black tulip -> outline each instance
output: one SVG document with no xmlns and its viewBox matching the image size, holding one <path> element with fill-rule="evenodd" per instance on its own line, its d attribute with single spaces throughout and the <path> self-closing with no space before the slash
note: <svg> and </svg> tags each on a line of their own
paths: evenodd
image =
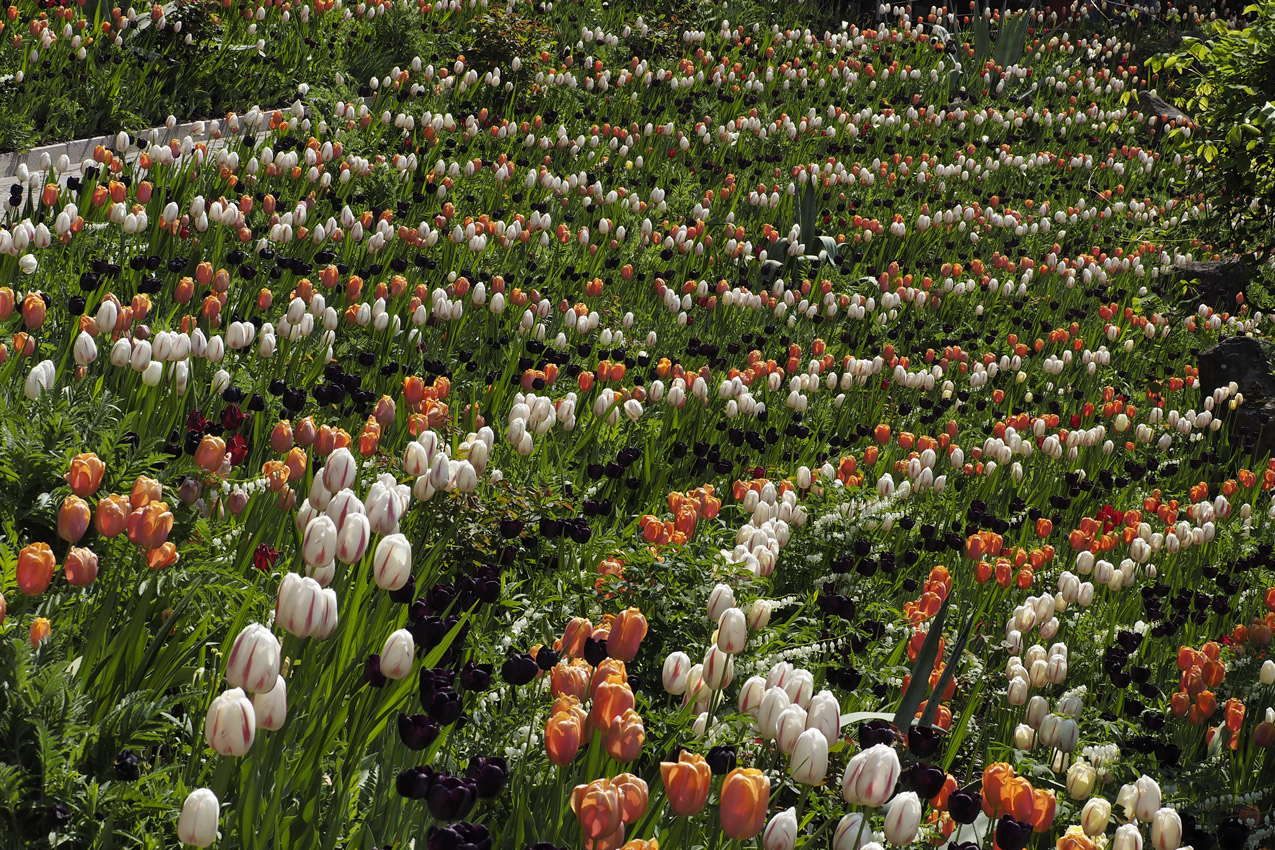
<svg viewBox="0 0 1275 850">
<path fill-rule="evenodd" d="M 1032 827 L 1029 822 L 1019 821 L 1009 815 L 1004 815 L 998 820 L 995 831 L 995 837 L 997 845 L 1002 850 L 1024 850 L 1032 834 Z"/>
<path fill-rule="evenodd" d="M 940 745 L 941 733 L 933 727 L 916 726 L 909 729 L 907 736 L 909 752 L 920 758 L 926 758 L 934 755 Z"/>
<path fill-rule="evenodd" d="M 735 769 L 737 762 L 736 749 L 732 746 L 714 746 L 708 753 L 706 760 L 713 775 L 726 775 Z"/>
<path fill-rule="evenodd" d="M 400 588 L 389 592 L 389 597 L 393 603 L 406 605 L 412 603 L 415 597 L 415 579 L 414 575 L 409 574 L 407 582 Z"/>
<path fill-rule="evenodd" d="M 454 820 L 465 817 L 473 807 L 477 799 L 477 787 L 475 782 L 467 778 L 444 775 L 437 778 L 429 789 L 426 799 L 431 815 L 440 820 Z M 1005 850 L 1023 850 L 1021 846 L 1013 848 L 1005 848 Z"/>
<path fill-rule="evenodd" d="M 387 680 L 380 668 L 380 656 L 377 654 L 372 654 L 366 659 L 364 667 L 364 676 L 366 681 L 371 687 L 380 688 L 386 684 Z"/>
<path fill-rule="evenodd" d="M 506 683 L 516 686 L 524 685 L 535 679 L 539 671 L 539 667 L 528 653 L 512 654 L 502 665 L 501 675 Z"/>
<path fill-rule="evenodd" d="M 133 750 L 124 749 L 117 755 L 114 766 L 117 779 L 124 781 L 137 781 L 140 777 L 140 758 Z"/>
<path fill-rule="evenodd" d="M 607 644 L 607 640 L 596 640 L 591 636 L 586 639 L 583 650 L 583 656 L 587 662 L 595 667 L 608 657 Z"/>
<path fill-rule="evenodd" d="M 560 660 L 560 656 L 557 651 L 549 647 L 541 647 L 536 656 L 536 663 L 540 670 L 545 671 L 551 670 Z"/>
<path fill-rule="evenodd" d="M 877 744 L 893 745 L 897 738 L 897 732 L 889 722 L 884 720 L 872 720 L 861 724 L 859 731 L 859 743 L 861 748 L 866 749 Z"/>
<path fill-rule="evenodd" d="M 470 760 L 465 775 L 476 783 L 478 796 L 484 798 L 491 798 L 496 796 L 504 786 L 507 780 L 509 772 L 506 760 L 501 757 L 475 757 Z"/>
<path fill-rule="evenodd" d="M 397 721 L 398 730 L 401 741 L 411 750 L 418 751 L 425 749 L 436 739 L 439 733 L 439 725 L 425 714 L 407 715 L 399 713 Z"/>
<path fill-rule="evenodd" d="M 1222 821 L 1218 826 L 1217 835 L 1217 840 L 1220 850 L 1240 850 L 1244 847 L 1250 831 L 1248 825 L 1239 819 L 1232 817 Z"/>
<path fill-rule="evenodd" d="M 982 810 L 982 798 L 980 793 L 966 789 L 957 789 L 950 794 L 948 800 L 948 810 L 951 817 L 957 824 L 966 825 L 973 824 Z"/>
<path fill-rule="evenodd" d="M 489 664 L 476 664 L 470 661 L 461 671 L 459 675 L 459 683 L 463 689 L 473 691 L 484 691 L 490 686 L 492 677 L 493 665 Z"/>
<path fill-rule="evenodd" d="M 409 767 L 401 772 L 396 776 L 396 789 L 400 796 L 409 799 L 424 799 L 429 793 L 435 778 L 434 771 L 428 766 Z"/>
<path fill-rule="evenodd" d="M 946 773 L 939 767 L 921 762 L 912 767 L 910 779 L 912 789 L 921 797 L 928 800 L 936 796 L 941 790 L 946 779 Z"/>
</svg>

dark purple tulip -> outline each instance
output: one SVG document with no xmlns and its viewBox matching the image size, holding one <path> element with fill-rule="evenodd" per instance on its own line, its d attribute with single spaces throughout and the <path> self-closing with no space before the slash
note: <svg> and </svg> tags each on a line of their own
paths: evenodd
<svg viewBox="0 0 1275 850">
<path fill-rule="evenodd" d="M 371 686 L 379 689 L 385 685 L 387 680 L 380 668 L 380 656 L 377 654 L 373 654 L 366 659 L 364 669 L 364 676 L 367 683 Z"/>
<path fill-rule="evenodd" d="M 502 537 L 506 539 L 512 539 L 517 537 L 522 533 L 524 526 L 523 520 L 504 519 L 499 522 L 499 529 Z"/>
<path fill-rule="evenodd" d="M 403 587 L 389 592 L 389 596 L 392 602 L 405 605 L 412 604 L 415 596 L 415 576 L 409 574 L 407 582 Z"/>
<path fill-rule="evenodd" d="M 419 751 L 425 749 L 436 739 L 439 733 L 439 725 L 425 714 L 406 715 L 399 713 L 397 723 L 400 739 L 410 750 Z"/>
<path fill-rule="evenodd" d="M 726 775 L 736 768 L 737 760 L 735 746 L 716 746 L 711 748 L 706 758 L 708 764 L 713 775 Z"/>
<path fill-rule="evenodd" d="M 591 636 L 586 639 L 582 653 L 586 661 L 595 667 L 608 657 L 607 640 L 596 640 Z"/>
<path fill-rule="evenodd" d="M 932 727 L 915 726 L 909 729 L 907 737 L 909 751 L 919 758 L 926 758 L 932 756 L 938 749 L 941 739 L 941 733 Z"/>
<path fill-rule="evenodd" d="M 461 716 L 462 706 L 459 695 L 449 687 L 438 689 L 433 693 L 428 701 L 422 699 L 422 705 L 429 716 L 441 725 L 448 725 L 455 722 Z"/>
<path fill-rule="evenodd" d="M 477 786 L 473 780 L 462 777 L 444 775 L 437 778 L 430 788 L 427 797 L 429 811 L 436 819 L 449 821 L 465 817 L 472 808 L 477 799 Z M 1005 850 L 1022 850 L 1021 846 Z"/>
<path fill-rule="evenodd" d="M 501 757 L 475 757 L 470 760 L 465 776 L 476 782 L 479 797 L 486 798 L 495 797 L 504 786 L 509 774 L 506 760 Z"/>
<path fill-rule="evenodd" d="M 539 667 L 529 654 L 521 653 L 512 655 L 502 664 L 501 673 L 502 678 L 509 684 L 516 686 L 524 685 L 535 679 L 539 671 Z"/>
<path fill-rule="evenodd" d="M 1239 850 L 1245 846 L 1250 830 L 1244 822 L 1237 818 L 1232 817 L 1224 820 L 1218 825 L 1217 840 L 1220 850 Z"/>
<path fill-rule="evenodd" d="M 540 670 L 545 671 L 551 670 L 560 660 L 560 656 L 558 652 L 549 647 L 541 647 L 536 656 L 535 660 Z"/>
<path fill-rule="evenodd" d="M 860 725 L 858 740 L 861 748 L 866 749 L 877 744 L 893 745 L 897 737 L 897 733 L 892 725 L 886 720 L 872 720 Z"/>
<path fill-rule="evenodd" d="M 396 779 L 396 790 L 402 796 L 408 799 L 424 799 L 429 793 L 435 778 L 434 771 L 428 766 L 419 766 L 405 769 L 399 773 Z"/>
<path fill-rule="evenodd" d="M 484 691 L 490 686 L 493 673 L 493 664 L 476 664 L 470 661 L 461 671 L 459 677 L 460 684 L 463 689 L 473 691 Z"/>
<path fill-rule="evenodd" d="M 948 810 L 950 815 L 955 822 L 962 825 L 968 825 L 974 823 L 982 809 L 982 797 L 978 792 L 965 789 L 957 789 L 950 794 L 948 800 Z"/>
<path fill-rule="evenodd" d="M 910 781 L 912 789 L 923 799 L 930 799 L 936 796 L 942 788 L 946 778 L 946 774 L 941 768 L 921 762 L 913 766 L 910 772 Z"/>
<path fill-rule="evenodd" d="M 432 826 L 427 834 L 427 850 L 489 850 L 493 842 L 486 826 L 464 822 L 441 826 Z"/>
<path fill-rule="evenodd" d="M 1032 834 L 1032 827 L 1029 822 L 1019 821 L 1008 815 L 1004 815 L 998 820 L 995 830 L 995 837 L 997 845 L 1002 850 L 1024 850 Z"/>
</svg>

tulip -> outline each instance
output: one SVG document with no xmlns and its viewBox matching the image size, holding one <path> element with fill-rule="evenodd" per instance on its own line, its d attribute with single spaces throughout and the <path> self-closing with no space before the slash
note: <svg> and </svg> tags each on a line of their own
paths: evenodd
<svg viewBox="0 0 1275 850">
<path fill-rule="evenodd" d="M 645 729 L 640 715 L 632 709 L 628 709 L 618 717 L 613 718 L 603 733 L 603 741 L 607 752 L 615 761 L 626 764 L 637 758 L 641 751 L 645 738 Z"/>
<path fill-rule="evenodd" d="M 75 456 L 71 461 L 70 468 L 64 477 L 74 494 L 79 497 L 86 498 L 94 494 L 100 486 L 105 470 L 105 465 L 93 452 L 87 452 Z"/>
<path fill-rule="evenodd" d="M 733 589 L 727 584 L 717 584 L 709 595 L 707 614 L 711 622 L 719 622 L 722 615 L 726 609 L 735 607 L 735 598 Z"/>
<path fill-rule="evenodd" d="M 703 676 L 704 682 L 710 690 L 719 691 L 728 686 L 732 680 L 734 663 L 732 657 L 723 652 L 718 646 L 714 645 L 706 653 L 703 664 Z"/>
<path fill-rule="evenodd" d="M 853 812 L 841 818 L 835 831 L 832 842 L 832 850 L 867 850 L 871 843 L 864 843 L 864 838 L 870 839 L 872 834 L 871 827 L 866 823 L 862 814 L 858 812 Z"/>
<path fill-rule="evenodd" d="M 388 679 L 399 680 L 406 678 L 412 671 L 416 646 L 411 632 L 406 629 L 399 629 L 390 634 L 384 644 L 381 655 L 380 670 Z"/>
<path fill-rule="evenodd" d="M 41 617 L 36 617 L 33 621 L 29 633 L 29 642 L 32 647 L 39 647 L 51 634 L 51 623 L 47 618 Z"/>
<path fill-rule="evenodd" d="M 265 627 L 257 623 L 250 623 L 241 630 L 235 640 L 227 660 L 226 678 L 232 687 L 241 688 L 251 693 L 266 693 L 273 687 L 279 676 L 281 665 L 281 647 L 277 638 Z"/>
<path fill-rule="evenodd" d="M 370 542 L 371 532 L 368 517 L 361 513 L 352 513 L 347 516 L 337 535 L 336 550 L 336 558 L 345 564 L 353 564 L 362 558 Z"/>
<path fill-rule="evenodd" d="M 337 546 L 338 528 L 331 518 L 324 514 L 311 519 L 304 532 L 302 540 L 302 553 L 304 562 L 311 567 L 320 567 L 332 562 L 335 556 Z"/>
<path fill-rule="evenodd" d="M 1151 840 L 1155 850 L 1176 850 L 1180 847 L 1183 834 L 1183 823 L 1175 809 L 1168 807 L 1164 807 L 1157 810 L 1151 819 Z"/>
<path fill-rule="evenodd" d="M 628 663 L 636 658 L 640 645 L 649 630 L 646 618 L 639 609 L 631 607 L 617 615 L 612 623 L 607 643 L 607 651 L 611 658 Z"/>
<path fill-rule="evenodd" d="M 780 719 L 783 714 L 791 705 L 791 701 L 786 691 L 778 687 L 771 687 L 763 696 L 757 714 L 757 723 L 761 737 L 774 740 L 778 735 Z"/>
<path fill-rule="evenodd" d="M 623 716 L 626 711 L 635 707 L 635 699 L 632 691 L 627 682 L 615 675 L 596 685 L 588 718 L 588 726 L 592 730 L 605 732 L 616 718 Z"/>
<path fill-rule="evenodd" d="M 737 655 L 743 650 L 747 640 L 747 619 L 741 608 L 733 607 L 725 610 L 719 618 L 716 647 L 728 655 Z"/>
<path fill-rule="evenodd" d="M 284 574 L 278 591 L 276 605 L 276 622 L 289 633 L 300 638 L 315 637 L 322 639 L 334 630 L 337 622 L 336 592 L 321 587 L 316 580 L 293 573 Z"/>
<path fill-rule="evenodd" d="M 1112 850 L 1142 850 L 1143 842 L 1142 836 L 1135 824 L 1123 824 L 1117 828 L 1111 846 Z"/>
<path fill-rule="evenodd" d="M 579 716 L 568 711 L 558 711 L 553 714 L 546 723 L 544 735 L 546 752 L 551 763 L 560 767 L 567 765 L 574 759 L 580 747 L 583 724 Z"/>
<path fill-rule="evenodd" d="M 1150 822 L 1161 806 L 1162 797 L 1160 788 L 1154 779 L 1149 776 L 1143 775 L 1136 781 L 1137 797 L 1134 806 L 1134 815 L 1139 821 Z"/>
<path fill-rule="evenodd" d="M 111 494 L 98 501 L 95 517 L 95 526 L 99 534 L 107 538 L 113 538 L 126 531 L 131 508 L 129 501 L 124 496 L 117 494 Z"/>
<path fill-rule="evenodd" d="M 323 468 L 322 475 L 324 486 L 331 493 L 337 493 L 344 489 L 348 489 L 354 482 L 357 475 L 357 462 L 348 448 L 342 447 L 336 449 L 328 456 Z"/>
<path fill-rule="evenodd" d="M 88 587 L 96 579 L 98 572 L 98 556 L 88 548 L 76 547 L 72 546 L 69 550 L 64 568 L 65 576 L 70 584 L 77 587 Z"/>
<path fill-rule="evenodd" d="M 267 691 L 257 692 L 252 698 L 252 703 L 258 728 L 270 731 L 276 731 L 281 728 L 285 721 L 287 713 L 286 686 L 283 678 L 280 674 L 276 680 L 275 685 Z"/>
<path fill-rule="evenodd" d="M 412 556 L 411 545 L 403 534 L 397 533 L 384 536 L 379 543 L 373 555 L 373 572 L 376 583 L 382 589 L 392 591 L 397 590 L 406 585 L 411 575 L 411 560 Z"/>
<path fill-rule="evenodd" d="M 195 452 L 194 459 L 197 466 L 209 473 L 214 473 L 220 468 L 226 452 L 226 442 L 221 438 L 206 434 L 202 439 Z"/>
<path fill-rule="evenodd" d="M 790 807 L 774 816 L 766 827 L 762 843 L 764 850 L 793 850 L 796 841 L 798 826 L 795 808 Z"/>
<path fill-rule="evenodd" d="M 807 718 L 807 728 L 819 730 L 830 745 L 840 738 L 841 722 L 841 713 L 838 699 L 829 691 L 823 690 L 813 696 L 810 702 Z"/>
<path fill-rule="evenodd" d="M 799 734 L 790 759 L 789 771 L 796 782 L 805 785 L 818 785 L 823 782 L 827 772 L 829 755 L 829 741 L 818 728 L 810 728 Z"/>
<path fill-rule="evenodd" d="M 130 513 L 127 522 L 127 532 L 129 540 L 137 547 L 148 550 L 156 549 L 162 546 L 172 528 L 174 518 L 166 503 L 158 501 L 151 501 Z"/>
<path fill-rule="evenodd" d="M 1095 837 L 1104 833 L 1110 820 L 1112 809 L 1110 802 L 1100 797 L 1094 797 L 1087 802 L 1081 811 L 1081 824 L 1085 834 L 1091 837 Z"/>
<path fill-rule="evenodd" d="M 1259 674 L 1259 680 L 1262 685 L 1270 685 L 1275 684 L 1275 660 L 1267 659 L 1261 666 Z"/>
<path fill-rule="evenodd" d="M 897 846 L 906 846 L 914 841 L 919 830 L 922 811 L 921 801 L 915 792 L 909 791 L 898 795 L 892 800 L 886 813 L 884 829 L 887 841 Z"/>
<path fill-rule="evenodd" d="M 571 795 L 571 807 L 576 816 L 587 845 L 605 841 L 619 834 L 619 843 L 622 839 L 623 822 L 621 816 L 621 806 L 619 794 L 609 779 L 597 779 L 588 784 L 576 786 Z"/>
<path fill-rule="evenodd" d="M 761 771 L 753 768 L 737 768 L 727 775 L 722 784 L 720 799 L 720 821 L 723 833 L 730 839 L 744 841 L 751 839 L 761 831 L 764 824 L 770 796 L 770 782 Z"/>
<path fill-rule="evenodd" d="M 190 792 L 184 802 L 177 826 L 177 835 L 181 842 L 199 847 L 207 847 L 216 840 L 219 815 L 219 802 L 214 792 L 207 788 L 199 788 Z"/>
<path fill-rule="evenodd" d="M 72 544 L 79 541 L 86 532 L 92 517 L 88 503 L 78 496 L 72 494 L 66 497 L 59 509 L 57 523 L 58 536 Z"/>
<path fill-rule="evenodd" d="M 660 762 L 661 775 L 670 807 L 675 815 L 681 817 L 689 817 L 699 813 L 703 809 L 709 793 L 712 774 L 707 761 L 700 755 L 682 751 L 677 762 Z"/>
<path fill-rule="evenodd" d="M 786 708 L 777 721 L 776 730 L 776 741 L 780 751 L 787 755 L 791 756 L 794 750 L 799 736 L 804 732 L 806 727 L 807 713 L 801 706 L 793 704 Z"/>
<path fill-rule="evenodd" d="M 242 689 L 237 687 L 226 691 L 214 699 L 208 710 L 205 723 L 205 738 L 210 747 L 222 755 L 241 757 L 247 753 L 255 739 L 256 719 L 252 703 Z"/>
<path fill-rule="evenodd" d="M 1092 792 L 1096 781 L 1096 771 L 1092 765 L 1086 761 L 1080 760 L 1072 764 L 1067 773 L 1066 784 L 1068 795 L 1074 800 L 1079 801 L 1087 799 Z"/>
<path fill-rule="evenodd" d="M 746 681 L 741 689 L 738 699 L 738 707 L 740 712 L 750 714 L 756 719 L 766 690 L 766 680 L 759 676 L 752 676 Z"/>
<path fill-rule="evenodd" d="M 687 675 L 691 666 L 690 657 L 684 652 L 676 651 L 668 655 L 662 668 L 662 679 L 665 690 L 670 694 L 676 696 L 685 693 L 687 684 Z"/>
<path fill-rule="evenodd" d="M 56 560 L 50 547 L 45 542 L 30 543 L 20 550 L 16 572 L 17 585 L 21 593 L 28 596 L 37 596 L 44 593 L 50 585 L 56 565 Z"/>
<path fill-rule="evenodd" d="M 887 801 L 893 791 L 901 770 L 897 754 L 894 749 L 884 744 L 877 744 L 857 754 L 849 761 L 842 778 L 842 797 L 848 803 L 878 808 Z"/>
</svg>

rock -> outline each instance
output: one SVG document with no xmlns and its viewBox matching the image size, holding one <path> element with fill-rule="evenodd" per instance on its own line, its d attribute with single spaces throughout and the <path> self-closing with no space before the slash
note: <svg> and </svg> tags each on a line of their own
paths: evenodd
<svg viewBox="0 0 1275 850">
<path fill-rule="evenodd" d="M 1242 446 L 1259 457 L 1275 451 L 1275 344 L 1249 337 L 1237 336 L 1224 339 L 1216 345 L 1200 353 L 1198 365 L 1201 395 L 1205 397 L 1234 381 L 1244 399 L 1243 404 L 1230 411 L 1228 402 L 1216 407 L 1214 412 L 1230 424 L 1232 446 Z"/>
<path fill-rule="evenodd" d="M 1191 292 L 1189 297 L 1197 303 L 1203 303 L 1217 311 L 1234 311 L 1237 306 L 1237 296 L 1243 294 L 1253 275 L 1253 268 L 1239 256 L 1213 261 L 1202 261 L 1180 262 L 1176 268 L 1175 281 L 1188 284 L 1198 280 L 1198 285 Z"/>
<path fill-rule="evenodd" d="M 1138 93 L 1138 103 L 1139 109 L 1143 114 L 1158 119 L 1157 125 L 1169 124 L 1175 126 L 1194 126 L 1195 122 L 1186 114 L 1162 98 L 1149 92 L 1144 91 Z"/>
</svg>

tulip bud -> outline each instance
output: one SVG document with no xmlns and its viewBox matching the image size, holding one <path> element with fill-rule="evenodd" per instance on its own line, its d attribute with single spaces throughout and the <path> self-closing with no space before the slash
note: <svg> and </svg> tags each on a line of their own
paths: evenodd
<svg viewBox="0 0 1275 850">
<path fill-rule="evenodd" d="M 338 536 L 337 526 L 329 516 L 322 515 L 316 517 L 309 522 L 305 530 L 302 541 L 303 562 L 312 567 L 322 567 L 332 562 L 335 556 Z"/>
<path fill-rule="evenodd" d="M 1117 827 L 1111 846 L 1112 850 L 1142 850 L 1143 839 L 1136 825 L 1131 823 Z"/>
<path fill-rule="evenodd" d="M 1135 783 L 1137 790 L 1137 798 L 1134 808 L 1135 817 L 1141 822 L 1150 822 L 1161 806 L 1162 797 L 1159 785 L 1151 776 L 1142 775 Z"/>
<path fill-rule="evenodd" d="M 286 719 L 287 712 L 286 687 L 283 677 L 279 675 L 276 680 L 275 685 L 268 691 L 259 692 L 253 696 L 252 703 L 258 728 L 270 731 L 276 731 L 281 728 Z"/>
<path fill-rule="evenodd" d="M 249 623 L 237 636 L 227 660 L 226 680 L 235 688 L 241 688 L 252 693 L 267 693 L 274 685 L 280 673 L 281 661 L 281 648 L 278 640 L 267 628 L 257 623 Z"/>
<path fill-rule="evenodd" d="M 92 517 L 88 502 L 73 494 L 66 497 L 59 510 L 57 523 L 58 535 L 63 539 L 73 544 L 79 541 L 86 532 Z"/>
<path fill-rule="evenodd" d="M 751 714 L 756 720 L 766 689 L 765 680 L 759 676 L 752 676 L 746 681 L 741 689 L 738 699 L 739 712 Z"/>
<path fill-rule="evenodd" d="M 1096 771 L 1088 761 L 1080 760 L 1073 763 L 1067 772 L 1066 785 L 1068 795 L 1074 800 L 1079 801 L 1087 799 L 1092 792 L 1096 779 Z"/>
<path fill-rule="evenodd" d="M 382 537 L 374 553 L 373 560 L 374 578 L 378 586 L 385 590 L 393 591 L 402 588 L 411 576 L 412 558 L 411 546 L 404 534 L 396 533 Z"/>
<path fill-rule="evenodd" d="M 685 693 L 687 686 L 687 675 L 691 667 L 690 657 L 685 653 L 678 650 L 666 657 L 662 671 L 662 679 L 664 687 L 669 694 L 676 696 Z"/>
<path fill-rule="evenodd" d="M 214 699 L 208 710 L 205 723 L 205 738 L 208 745 L 221 755 L 240 757 L 246 754 L 254 741 L 256 726 L 255 712 L 252 703 L 242 689 L 236 687 L 226 691 Z"/>
<path fill-rule="evenodd" d="M 17 585 L 21 593 L 27 596 L 37 596 L 44 593 L 51 583 L 56 563 L 52 550 L 45 542 L 30 543 L 20 550 L 16 572 Z"/>
<path fill-rule="evenodd" d="M 78 587 L 87 587 L 92 584 L 98 573 L 98 556 L 88 548 L 71 547 L 68 553 L 64 569 L 67 580 L 71 585 Z"/>
<path fill-rule="evenodd" d="M 719 622 L 722 615 L 726 609 L 735 607 L 735 598 L 733 589 L 727 584 L 717 584 L 710 594 L 707 611 L 710 621 Z"/>
<path fill-rule="evenodd" d="M 829 753 L 829 741 L 818 728 L 808 728 L 798 736 L 790 758 L 789 771 L 794 780 L 803 785 L 818 785 L 823 782 L 827 772 Z"/>
<path fill-rule="evenodd" d="M 216 841 L 219 815 L 219 802 L 215 794 L 208 788 L 199 788 L 190 792 L 184 802 L 177 826 L 177 836 L 182 843 L 200 847 L 207 847 Z"/>
<path fill-rule="evenodd" d="M 737 655 L 743 650 L 747 640 L 747 627 L 745 613 L 736 606 L 725 610 L 720 616 L 717 637 L 717 646 L 721 651 L 731 655 Z"/>
<path fill-rule="evenodd" d="M 762 738 L 774 740 L 778 735 L 780 719 L 791 704 L 791 700 L 786 691 L 777 687 L 772 687 L 766 691 L 762 698 L 757 714 L 757 723 Z"/>
<path fill-rule="evenodd" d="M 871 843 L 872 831 L 871 826 L 865 822 L 863 815 L 858 812 L 853 812 L 842 817 L 834 833 L 832 844 L 832 850 L 867 850 Z"/>
<path fill-rule="evenodd" d="M 790 807 L 774 816 L 767 825 L 763 837 L 762 847 L 766 850 L 793 850 L 796 842 L 798 826 L 795 808 Z"/>
<path fill-rule="evenodd" d="M 898 794 L 890 804 L 886 814 L 884 829 L 887 841 L 897 846 L 906 846 L 914 841 L 919 830 L 922 811 L 921 801 L 915 792 L 910 791 Z"/>
<path fill-rule="evenodd" d="M 1181 844 L 1183 829 L 1183 823 L 1177 812 L 1173 808 L 1165 807 L 1156 811 L 1151 820 L 1151 840 L 1155 850 L 1178 850 Z"/>
<path fill-rule="evenodd" d="M 1094 797 L 1089 800 L 1082 809 L 1081 818 L 1081 824 L 1085 834 L 1092 838 L 1104 833 L 1110 820 L 1112 807 L 1109 801 L 1101 797 Z"/>
<path fill-rule="evenodd" d="M 849 762 L 842 777 L 842 796 L 845 801 L 852 804 L 879 807 L 888 800 L 898 779 L 901 769 L 897 754 L 894 749 L 884 744 L 877 744 L 856 754 Z"/>
<path fill-rule="evenodd" d="M 405 629 L 399 629 L 391 634 L 385 642 L 381 655 L 380 668 L 383 675 L 390 679 L 400 680 L 411 674 L 415 653 L 415 643 L 411 632 Z"/>
</svg>

